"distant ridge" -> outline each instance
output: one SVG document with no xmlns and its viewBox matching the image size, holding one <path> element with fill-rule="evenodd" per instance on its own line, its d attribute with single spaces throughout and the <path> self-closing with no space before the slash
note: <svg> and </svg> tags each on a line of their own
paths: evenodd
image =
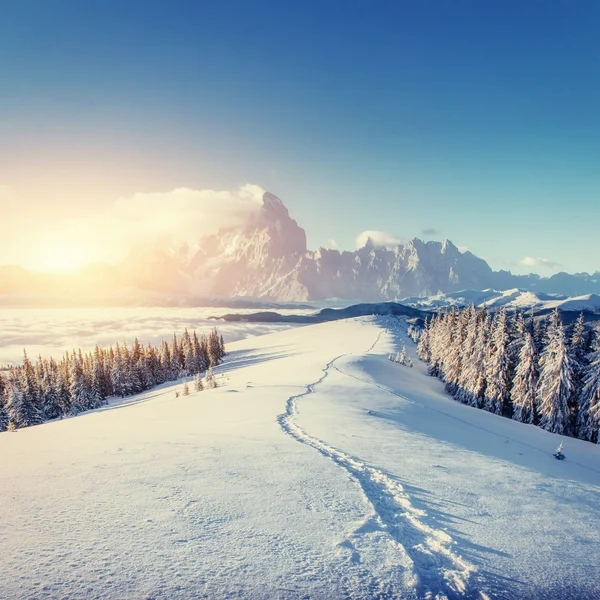
<svg viewBox="0 0 600 600">
<path fill-rule="evenodd" d="M 260 312 L 249 314 L 227 314 L 223 316 L 210 318 L 234 322 L 238 321 L 259 322 L 273 322 L 314 324 L 361 316 L 379 315 L 392 316 L 400 316 L 423 319 L 427 316 L 426 312 L 394 302 L 384 303 L 362 303 L 339 309 L 331 308 L 325 308 L 312 315 L 285 315 L 272 311 Z"/>
</svg>

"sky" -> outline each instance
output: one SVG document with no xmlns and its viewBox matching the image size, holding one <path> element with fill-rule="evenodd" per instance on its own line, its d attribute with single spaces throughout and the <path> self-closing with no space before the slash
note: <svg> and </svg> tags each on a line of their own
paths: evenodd
<svg viewBox="0 0 600 600">
<path fill-rule="evenodd" d="M 150 213 L 161 227 L 190 228 L 189 206 L 201 230 L 219 225 L 247 189 L 267 189 L 279 196 L 308 235 L 309 247 L 330 246 L 353 250 L 364 231 L 379 231 L 386 240 L 448 239 L 488 260 L 492 268 L 544 274 L 600 270 L 600 43 L 600 2 L 531 0 L 473 1 L 401 1 L 305 0 L 301 2 L 136 0 L 2 0 L 0 14 L 0 264 L 15 263 L 45 270 L 77 260 L 116 260 L 143 232 L 130 208 Z"/>
</svg>

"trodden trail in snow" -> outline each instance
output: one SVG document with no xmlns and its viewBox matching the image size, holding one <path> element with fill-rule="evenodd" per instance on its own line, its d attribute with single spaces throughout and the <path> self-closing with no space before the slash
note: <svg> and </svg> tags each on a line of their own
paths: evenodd
<svg viewBox="0 0 600 600">
<path fill-rule="evenodd" d="M 356 457 L 347 454 L 310 435 L 294 421 L 299 399 L 315 393 L 315 388 L 324 382 L 335 362 L 351 354 L 345 353 L 334 358 L 324 367 L 322 376 L 316 381 L 307 385 L 305 391 L 288 398 L 285 412 L 278 417 L 278 421 L 284 432 L 299 442 L 315 449 L 345 470 L 353 481 L 359 484 L 366 499 L 373 509 L 375 526 L 388 535 L 411 559 L 413 572 L 409 584 L 414 590 L 418 598 L 426 600 L 453 600 L 476 599 L 485 600 L 487 596 L 476 589 L 475 567 L 452 550 L 453 540 L 446 532 L 433 528 L 424 521 L 428 513 L 414 507 L 403 486 L 378 468 L 366 464 Z M 367 353 L 373 349 L 384 332 L 380 332 Z M 360 535 L 363 526 L 356 531 L 354 535 Z"/>
</svg>

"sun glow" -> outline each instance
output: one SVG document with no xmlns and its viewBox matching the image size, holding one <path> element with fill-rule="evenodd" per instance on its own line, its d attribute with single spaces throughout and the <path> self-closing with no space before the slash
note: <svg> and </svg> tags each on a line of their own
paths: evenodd
<svg viewBox="0 0 600 600">
<path fill-rule="evenodd" d="M 92 261 L 91 253 L 88 247 L 81 243 L 69 241 L 52 241 L 40 246 L 34 258 L 34 265 L 36 269 L 40 271 L 64 273 L 73 271 Z"/>
</svg>

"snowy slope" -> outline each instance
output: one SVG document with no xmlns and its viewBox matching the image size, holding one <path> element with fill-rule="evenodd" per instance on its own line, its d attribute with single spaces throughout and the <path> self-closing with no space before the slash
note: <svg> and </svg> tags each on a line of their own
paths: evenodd
<svg viewBox="0 0 600 600">
<path fill-rule="evenodd" d="M 386 361 L 387 354 L 404 342 L 414 352 L 395 318 L 365 317 L 288 330 L 231 344 L 229 361 L 221 367 L 221 388 L 178 398 L 168 386 L 82 416 L 0 435 L 0 511 L 1 598 L 444 598 L 592 598 L 600 589 L 600 447 L 564 438 L 566 461 L 551 458 L 559 436 L 460 405 L 445 395 L 440 381 L 427 377 L 420 362 L 411 369 Z"/>
</svg>

